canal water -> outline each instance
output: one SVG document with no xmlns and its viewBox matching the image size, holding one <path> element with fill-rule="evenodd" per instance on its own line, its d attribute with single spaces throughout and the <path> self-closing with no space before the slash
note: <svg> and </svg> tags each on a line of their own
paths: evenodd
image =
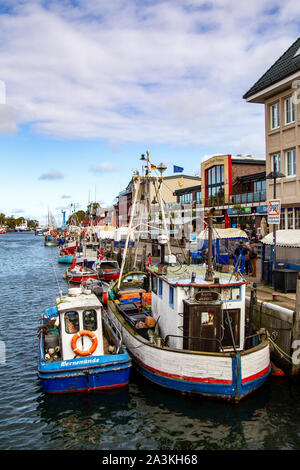
<svg viewBox="0 0 300 470">
<path fill-rule="evenodd" d="M 66 267 L 57 263 L 58 248 L 44 247 L 43 237 L 36 236 L 32 233 L 10 233 L 0 236 L 0 335 L 2 355 L 0 363 L 0 450 L 178 450 L 275 450 L 300 449 L 300 385 L 292 383 L 285 378 L 272 378 L 258 391 L 237 405 L 177 395 L 156 387 L 133 372 L 129 387 L 117 392 L 48 396 L 42 392 L 37 373 L 38 357 L 38 345 L 37 330 L 41 314 L 45 309 L 54 305 L 60 287 L 66 293 L 66 284 L 61 278 Z M 2 352 L 5 345 L 5 358 Z"/>
</svg>

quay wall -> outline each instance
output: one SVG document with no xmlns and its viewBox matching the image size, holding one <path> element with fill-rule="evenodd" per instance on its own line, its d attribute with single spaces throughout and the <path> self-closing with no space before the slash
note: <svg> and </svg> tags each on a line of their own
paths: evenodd
<svg viewBox="0 0 300 470">
<path fill-rule="evenodd" d="M 277 366 L 281 368 L 286 372 L 290 370 L 291 366 L 291 362 L 286 357 L 286 355 L 290 358 L 293 352 L 292 347 L 293 339 L 292 335 L 295 312 L 291 310 L 270 303 L 257 300 L 253 307 L 253 323 L 256 329 L 265 328 L 278 348 L 271 345 L 271 358 Z M 247 313 L 249 313 L 250 307 L 250 297 L 246 297 L 246 307 Z M 282 350 L 285 354 L 282 353 L 281 353 Z"/>
</svg>

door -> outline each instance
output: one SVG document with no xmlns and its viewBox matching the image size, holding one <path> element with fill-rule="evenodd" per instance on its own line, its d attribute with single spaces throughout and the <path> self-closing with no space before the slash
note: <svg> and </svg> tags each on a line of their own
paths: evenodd
<svg viewBox="0 0 300 470">
<path fill-rule="evenodd" d="M 193 303 L 188 301 L 184 301 L 184 338 L 183 345 L 184 349 L 194 350 L 195 351 L 216 352 L 220 351 L 221 323 L 221 305 L 213 302 L 204 304 L 200 303 Z"/>
</svg>

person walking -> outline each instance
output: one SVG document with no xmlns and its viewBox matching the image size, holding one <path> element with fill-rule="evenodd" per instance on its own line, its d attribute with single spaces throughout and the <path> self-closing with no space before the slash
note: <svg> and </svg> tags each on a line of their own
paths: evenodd
<svg viewBox="0 0 300 470">
<path fill-rule="evenodd" d="M 239 271 L 241 275 L 242 274 L 245 268 L 245 258 L 246 250 L 244 246 L 243 241 L 240 241 L 239 245 L 236 249 L 234 255 L 235 253 L 235 267 L 234 272 L 235 272 Z"/>
<path fill-rule="evenodd" d="M 256 277 L 256 269 L 257 257 L 257 253 L 255 249 L 255 245 L 256 244 L 252 243 L 250 245 L 250 251 L 249 253 L 250 257 L 251 271 L 251 275 L 254 277 Z"/>
<path fill-rule="evenodd" d="M 250 253 L 250 246 L 248 242 L 245 247 L 245 271 L 246 275 L 249 275 L 251 271 Z"/>
</svg>

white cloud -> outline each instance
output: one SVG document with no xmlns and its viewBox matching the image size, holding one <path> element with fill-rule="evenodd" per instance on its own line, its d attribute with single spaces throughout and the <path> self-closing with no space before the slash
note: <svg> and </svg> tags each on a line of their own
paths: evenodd
<svg viewBox="0 0 300 470">
<path fill-rule="evenodd" d="M 35 132 L 66 139 L 105 139 L 111 143 L 144 142 L 184 145 L 212 146 L 224 153 L 264 151 L 263 107 L 244 103 L 242 96 L 265 71 L 289 46 L 299 34 L 299 27 L 292 12 L 299 11 L 298 2 L 291 0 L 284 2 L 265 0 L 240 1 L 218 0 L 207 2 L 196 0 L 166 0 L 140 4 L 118 0 L 111 2 L 84 0 L 73 2 L 53 0 L 43 7 L 43 1 L 21 2 L 8 2 L 16 5 L 13 13 L 0 15 L 0 25 L 2 46 L 0 51 L 1 79 L 5 82 L 7 102 L 18 114 L 8 121 L 7 128 L 13 131 L 16 122 L 31 124 Z M 257 135 L 256 141 L 246 136 Z M 0 109 L 0 133 L 2 119 Z"/>
<path fill-rule="evenodd" d="M 56 180 L 63 179 L 64 177 L 64 175 L 60 172 L 56 170 L 52 170 L 50 171 L 45 173 L 39 176 L 41 177 L 37 178 L 40 180 Z"/>
<path fill-rule="evenodd" d="M 100 164 L 91 166 L 90 171 L 94 172 L 95 173 L 105 173 L 115 171 L 117 170 L 117 168 L 109 162 L 101 162 Z"/>
</svg>

